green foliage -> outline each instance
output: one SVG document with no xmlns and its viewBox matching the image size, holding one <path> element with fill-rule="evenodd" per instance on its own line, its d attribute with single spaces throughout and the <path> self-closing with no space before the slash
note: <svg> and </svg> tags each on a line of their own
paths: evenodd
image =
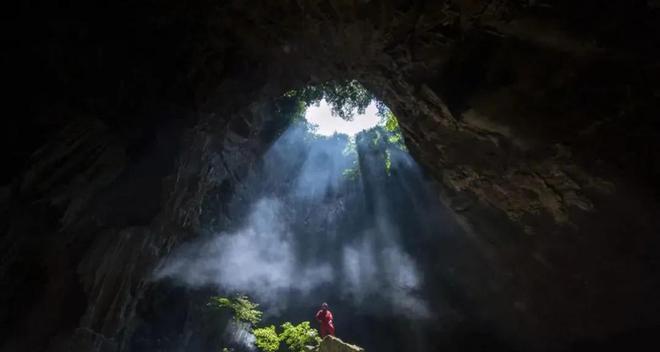
<svg viewBox="0 0 660 352">
<path fill-rule="evenodd" d="M 385 159 L 385 168 L 388 175 L 390 175 L 391 168 L 392 164 L 390 151 L 386 149 L 385 154 L 386 154 Z"/>
<path fill-rule="evenodd" d="M 388 135 L 387 140 L 390 144 L 394 145 L 400 149 L 405 151 L 407 150 L 405 144 L 397 119 L 393 112 L 388 109 L 383 116 L 384 120 L 385 120 L 384 127 Z"/>
<path fill-rule="evenodd" d="M 299 90 L 294 90 L 289 92 L 284 96 L 297 98 L 304 103 L 306 107 L 317 104 L 324 99 L 330 106 L 333 113 L 346 120 L 351 120 L 355 110 L 359 114 L 363 114 L 366 108 L 374 99 L 373 95 L 356 80 L 348 81 L 329 81 L 313 86 L 309 86 Z"/>
<path fill-rule="evenodd" d="M 378 129 L 373 129 L 371 134 L 372 134 L 374 138 L 373 137 L 372 142 L 373 146 L 377 146 L 380 144 L 382 136 L 381 133 L 382 132 Z"/>
<path fill-rule="evenodd" d="M 256 339 L 255 343 L 258 348 L 265 352 L 275 352 L 279 350 L 280 344 L 280 338 L 277 333 L 273 324 L 269 326 L 260 328 L 255 328 L 252 332 Z"/>
<path fill-rule="evenodd" d="M 252 332 L 256 339 L 255 343 L 258 348 L 265 352 L 277 352 L 282 342 L 286 345 L 289 352 L 302 352 L 306 351 L 305 345 L 317 345 L 321 340 L 316 329 L 312 328 L 308 320 L 297 325 L 287 322 L 281 325 L 282 332 L 278 334 L 276 330 L 275 326 L 271 325 L 266 327 L 254 328 Z"/>
<path fill-rule="evenodd" d="M 229 309 L 233 312 L 233 317 L 236 321 L 256 324 L 261 321 L 261 318 L 263 313 L 257 309 L 259 305 L 250 301 L 247 296 L 242 295 L 238 295 L 233 298 L 231 298 L 216 296 L 211 297 L 207 306 L 217 309 Z"/>
<path fill-rule="evenodd" d="M 385 121 L 384 126 L 387 131 L 392 132 L 396 132 L 399 130 L 399 126 L 398 122 L 394 113 L 389 110 L 385 113 L 384 117 Z"/>
<path fill-rule="evenodd" d="M 353 156 L 357 156 L 357 146 L 356 142 L 354 138 L 350 138 L 346 143 L 344 148 L 342 152 L 342 155 L 346 156 L 350 156 L 352 154 Z"/>
<path fill-rule="evenodd" d="M 360 175 L 360 171 L 359 164 L 357 158 L 358 157 L 357 150 L 357 146 L 356 142 L 354 138 L 351 138 L 346 144 L 344 150 L 341 152 L 344 156 L 353 158 L 353 162 L 352 166 L 342 171 L 342 175 L 350 180 L 356 180 Z"/>
<path fill-rule="evenodd" d="M 360 175 L 360 170 L 359 165 L 356 160 L 353 166 L 342 171 L 342 176 L 343 176 L 350 180 L 354 180 L 358 178 Z"/>
<path fill-rule="evenodd" d="M 321 340 L 316 329 L 310 327 L 310 321 L 304 321 L 297 325 L 287 322 L 281 325 L 283 330 L 280 336 L 280 340 L 286 344 L 290 352 L 302 352 L 306 351 L 305 345 L 317 345 Z"/>
<path fill-rule="evenodd" d="M 392 152 L 397 149 L 407 151 L 404 141 L 403 136 L 400 130 L 399 125 L 395 116 L 390 110 L 386 110 L 382 118 L 381 125 L 368 131 L 361 132 L 357 138 L 358 142 L 363 146 L 368 146 L 373 152 L 377 152 L 381 158 L 385 170 L 388 176 L 392 174 L 393 166 L 393 157 Z M 355 171 L 348 169 L 343 172 L 346 177 L 354 175 Z"/>
<path fill-rule="evenodd" d="M 275 109 L 276 113 L 283 117 L 284 121 L 288 121 L 291 122 L 304 119 L 306 109 L 307 109 L 305 102 L 294 96 L 285 95 L 285 96 L 280 98 L 275 101 Z"/>
<path fill-rule="evenodd" d="M 312 328 L 308 320 L 297 325 L 287 322 L 281 325 L 282 333 L 278 334 L 274 325 L 264 327 L 252 327 L 252 333 L 255 337 L 255 345 L 263 352 L 278 352 L 283 341 L 289 352 L 304 352 L 306 345 L 317 345 L 321 340 L 316 329 Z M 233 298 L 218 296 L 211 297 L 207 305 L 217 310 L 229 309 L 233 314 L 233 319 L 239 322 L 251 323 L 254 326 L 261 320 L 262 312 L 257 309 L 258 304 L 251 302 L 246 295 L 238 295 Z M 233 350 L 225 347 L 220 350 L 223 352 L 229 352 Z"/>
</svg>

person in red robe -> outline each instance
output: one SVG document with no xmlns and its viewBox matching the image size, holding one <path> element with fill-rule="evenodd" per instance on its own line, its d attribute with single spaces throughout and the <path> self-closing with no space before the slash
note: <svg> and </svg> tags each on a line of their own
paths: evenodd
<svg viewBox="0 0 660 352">
<path fill-rule="evenodd" d="M 320 333 L 321 339 L 328 335 L 335 336 L 335 329 L 333 320 L 333 316 L 331 312 L 328 308 L 328 303 L 322 303 L 321 308 L 316 314 L 316 320 L 320 323 L 321 327 Z"/>
</svg>

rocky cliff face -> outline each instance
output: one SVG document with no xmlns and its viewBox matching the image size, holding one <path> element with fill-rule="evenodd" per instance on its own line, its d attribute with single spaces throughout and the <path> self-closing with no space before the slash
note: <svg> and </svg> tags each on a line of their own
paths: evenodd
<svg viewBox="0 0 660 352">
<path fill-rule="evenodd" d="M 7 23 L 13 29 L 12 54 L 6 59 L 16 112 L 3 130 L 6 171 L 0 179 L 0 252 L 2 351 L 126 351 L 136 325 L 136 304 L 149 290 L 151 269 L 174 248 L 203 232 L 199 221 L 210 201 L 226 200 L 287 121 L 276 99 L 288 90 L 330 79 L 358 79 L 396 112 L 411 152 L 436 182 L 438 196 L 454 213 L 481 258 L 465 257 L 439 269 L 462 304 L 463 316 L 523 350 L 552 350 L 640 343 L 658 326 L 659 215 L 657 178 L 660 174 L 657 112 L 660 107 L 658 45 L 660 20 L 656 1 L 399 1 L 225 1 L 111 3 L 97 6 L 84 2 L 38 8 L 24 3 Z M 494 270 L 490 281 L 474 280 L 475 262 Z"/>
</svg>

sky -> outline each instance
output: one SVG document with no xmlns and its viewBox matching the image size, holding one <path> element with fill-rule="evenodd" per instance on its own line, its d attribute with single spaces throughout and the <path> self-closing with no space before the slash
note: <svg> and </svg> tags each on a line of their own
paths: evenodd
<svg viewBox="0 0 660 352">
<path fill-rule="evenodd" d="M 364 114 L 356 114 L 351 121 L 345 120 L 338 116 L 332 114 L 331 108 L 324 99 L 318 106 L 312 105 L 306 110 L 305 117 L 306 121 L 315 127 L 314 133 L 318 135 L 330 136 L 336 133 L 345 134 L 351 137 L 364 130 L 367 130 L 378 125 L 381 119 L 377 114 L 377 107 L 373 101 L 367 108 Z"/>
</svg>

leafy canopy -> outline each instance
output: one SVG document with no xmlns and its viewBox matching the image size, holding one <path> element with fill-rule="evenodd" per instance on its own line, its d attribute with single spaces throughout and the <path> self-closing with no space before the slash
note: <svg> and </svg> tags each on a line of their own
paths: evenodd
<svg viewBox="0 0 660 352">
<path fill-rule="evenodd" d="M 257 309 L 259 305 L 250 301 L 248 297 L 243 295 L 238 295 L 233 298 L 231 298 L 216 296 L 211 297 L 207 306 L 220 310 L 223 309 L 229 309 L 232 311 L 234 319 L 239 322 L 246 322 L 252 324 L 256 324 L 261 321 L 261 318 L 263 313 Z"/>
<path fill-rule="evenodd" d="M 363 114 L 365 110 L 374 99 L 374 96 L 356 80 L 351 80 L 347 81 L 330 81 L 296 90 L 288 92 L 286 96 L 297 98 L 304 103 L 306 107 L 317 104 L 325 98 L 333 113 L 346 120 L 351 120 L 356 110 L 358 114 Z"/>
</svg>

